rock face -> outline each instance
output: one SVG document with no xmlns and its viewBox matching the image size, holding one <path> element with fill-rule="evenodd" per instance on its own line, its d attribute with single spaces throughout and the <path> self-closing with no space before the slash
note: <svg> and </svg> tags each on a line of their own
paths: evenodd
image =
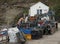
<svg viewBox="0 0 60 44">
<path fill-rule="evenodd" d="M 11 8 L 13 9 L 8 9 L 5 14 L 6 14 L 5 19 L 6 22 L 10 24 L 12 21 L 12 24 L 14 19 L 20 12 L 20 10 L 15 8 Z"/>
<path fill-rule="evenodd" d="M 6 9 L 5 7 L 5 12 L 0 12 L 0 24 L 2 25 L 6 24 L 4 25 L 13 24 L 14 22 L 15 17 L 21 13 L 22 11 L 22 9 L 20 8 L 11 7 L 7 7 Z M 2 11 L 2 10 L 1 9 L 1 11 Z"/>
<path fill-rule="evenodd" d="M 5 11 L 5 9 L 0 7 L 0 24 L 1 26 L 3 22 L 4 24 L 5 15 L 4 17 Z"/>
</svg>

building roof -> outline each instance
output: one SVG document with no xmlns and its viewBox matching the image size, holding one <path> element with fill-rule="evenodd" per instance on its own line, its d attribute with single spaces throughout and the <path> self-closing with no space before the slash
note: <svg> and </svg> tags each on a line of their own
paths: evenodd
<svg viewBox="0 0 60 44">
<path fill-rule="evenodd" d="M 31 6 L 32 7 L 39 4 L 39 5 L 45 7 L 43 6 L 50 8 L 48 6 L 41 2 L 39 2 Z"/>
</svg>

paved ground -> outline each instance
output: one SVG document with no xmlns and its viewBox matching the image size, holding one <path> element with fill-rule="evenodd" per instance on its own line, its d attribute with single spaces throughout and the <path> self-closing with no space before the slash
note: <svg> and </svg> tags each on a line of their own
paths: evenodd
<svg viewBox="0 0 60 44">
<path fill-rule="evenodd" d="M 44 37 L 38 40 L 31 40 L 26 42 L 26 44 L 60 44 L 60 23 L 59 25 L 59 30 L 55 33 L 52 35 L 44 35 Z"/>
</svg>

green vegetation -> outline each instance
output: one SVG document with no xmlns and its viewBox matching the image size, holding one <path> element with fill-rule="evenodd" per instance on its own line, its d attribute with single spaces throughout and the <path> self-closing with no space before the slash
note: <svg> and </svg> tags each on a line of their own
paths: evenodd
<svg viewBox="0 0 60 44">
<path fill-rule="evenodd" d="M 23 13 L 27 16 L 29 11 L 28 9 L 24 8 L 23 9 Z"/>
</svg>

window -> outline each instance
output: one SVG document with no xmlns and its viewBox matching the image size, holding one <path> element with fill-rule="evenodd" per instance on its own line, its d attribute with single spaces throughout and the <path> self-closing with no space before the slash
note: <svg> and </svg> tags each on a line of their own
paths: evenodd
<svg viewBox="0 0 60 44">
<path fill-rule="evenodd" d="M 37 14 L 39 14 L 39 10 L 37 10 Z"/>
<path fill-rule="evenodd" d="M 37 14 L 42 14 L 42 9 L 38 9 L 40 10 L 37 10 Z"/>
<path fill-rule="evenodd" d="M 40 14 L 42 14 L 42 10 L 40 10 Z"/>
</svg>

